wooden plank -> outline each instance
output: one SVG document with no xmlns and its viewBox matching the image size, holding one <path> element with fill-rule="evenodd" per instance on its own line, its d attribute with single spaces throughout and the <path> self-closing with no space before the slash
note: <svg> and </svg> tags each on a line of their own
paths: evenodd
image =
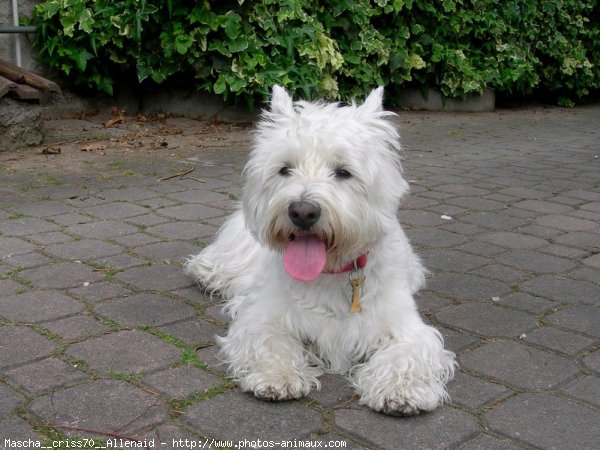
<svg viewBox="0 0 600 450">
<path fill-rule="evenodd" d="M 19 84 L 25 84 L 46 91 L 50 91 L 58 93 L 61 93 L 60 87 L 55 83 L 29 71 L 20 68 L 4 60 L 0 60 L 0 75 L 5 77 Z"/>
<path fill-rule="evenodd" d="M 15 93 L 20 99 L 27 100 L 39 100 L 41 96 L 41 91 L 34 87 L 24 84 L 15 84 L 14 88 L 10 90 Z"/>
<path fill-rule="evenodd" d="M 4 77 L 0 76 L 0 98 L 1 98 L 8 92 L 15 87 L 16 87 L 16 83 Z"/>
</svg>

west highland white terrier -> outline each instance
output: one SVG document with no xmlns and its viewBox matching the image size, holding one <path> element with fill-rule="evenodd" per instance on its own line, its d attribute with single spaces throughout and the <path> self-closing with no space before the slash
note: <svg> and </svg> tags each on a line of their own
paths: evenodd
<svg viewBox="0 0 600 450">
<path fill-rule="evenodd" d="M 444 349 L 440 332 L 422 321 L 412 295 L 424 285 L 424 271 L 397 219 L 398 204 L 408 190 L 399 159 L 399 133 L 388 119 L 395 114 L 382 110 L 383 87 L 374 90 L 361 106 L 294 101 L 282 87 L 273 88 L 271 103 L 259 122 L 252 153 L 243 173 L 245 181 L 241 208 L 228 219 L 212 244 L 186 262 L 186 271 L 210 292 L 217 292 L 226 299 L 225 309 L 233 318 L 226 337 L 218 337 L 220 355 L 242 390 L 269 401 L 299 398 L 320 387 L 318 378 L 324 371 L 347 375 L 362 403 L 377 411 L 395 415 L 410 415 L 434 409 L 448 398 L 445 383 L 454 376 L 455 354 Z"/>
</svg>

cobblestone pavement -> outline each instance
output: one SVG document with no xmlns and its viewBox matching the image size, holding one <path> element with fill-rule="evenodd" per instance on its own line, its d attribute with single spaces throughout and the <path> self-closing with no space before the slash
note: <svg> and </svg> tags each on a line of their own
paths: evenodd
<svg viewBox="0 0 600 450">
<path fill-rule="evenodd" d="M 251 441 L 311 440 L 325 447 L 343 441 L 347 448 L 414 449 L 460 448 L 465 449 L 597 449 L 600 434 L 600 106 L 572 109 L 534 109 L 462 115 L 402 112 L 399 117 L 405 150 L 405 170 L 413 191 L 398 215 L 431 272 L 427 288 L 417 298 L 423 314 L 444 332 L 448 347 L 457 353 L 461 368 L 450 385 L 452 402 L 434 412 L 406 419 L 383 416 L 361 407 L 342 377 L 327 375 L 322 378 L 323 389 L 298 402 L 264 403 L 240 392 L 226 378 L 215 357 L 214 334 L 224 333 L 227 323 L 216 302 L 204 296 L 181 272 L 182 258 L 199 250 L 211 239 L 240 194 L 240 174 L 251 138 L 248 126 L 215 125 L 184 119 L 119 118 L 105 115 L 48 122 L 49 144 L 32 150 L 0 154 L 0 445 L 9 448 L 30 439 L 46 443 L 70 437 L 121 446 L 126 438 L 153 440 L 156 448 L 204 447 L 219 448 L 218 440 Z"/>
</svg>

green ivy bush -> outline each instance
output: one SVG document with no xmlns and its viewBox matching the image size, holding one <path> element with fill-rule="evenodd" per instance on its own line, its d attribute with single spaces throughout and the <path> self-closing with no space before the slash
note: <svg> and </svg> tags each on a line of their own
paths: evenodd
<svg viewBox="0 0 600 450">
<path fill-rule="evenodd" d="M 500 94 L 524 96 L 541 92 L 562 104 L 571 104 L 600 89 L 600 12 L 596 0 L 345 0 L 329 1 L 293 0 L 218 1 L 150 0 L 47 0 L 36 7 L 33 20 L 37 23 L 36 46 L 42 62 L 67 74 L 74 83 L 112 94 L 114 86 L 133 73 L 139 82 L 162 83 L 175 77 L 199 89 L 222 95 L 227 100 L 245 100 L 251 103 L 266 96 L 271 86 L 277 83 L 306 98 L 320 97 L 348 99 L 381 84 L 392 90 L 410 86 L 439 89 L 448 97 L 461 97 L 480 93 L 488 86 Z"/>
</svg>

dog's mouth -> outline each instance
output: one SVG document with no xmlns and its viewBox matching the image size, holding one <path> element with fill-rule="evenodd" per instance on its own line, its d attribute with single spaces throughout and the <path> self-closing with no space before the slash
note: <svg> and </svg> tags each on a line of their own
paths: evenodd
<svg viewBox="0 0 600 450">
<path fill-rule="evenodd" d="M 290 235 L 288 244 L 284 251 L 284 267 L 287 273 L 296 280 L 307 282 L 313 281 L 320 276 L 326 263 L 327 257 L 327 246 L 324 240 L 316 234 L 304 233 L 294 233 Z"/>
</svg>

